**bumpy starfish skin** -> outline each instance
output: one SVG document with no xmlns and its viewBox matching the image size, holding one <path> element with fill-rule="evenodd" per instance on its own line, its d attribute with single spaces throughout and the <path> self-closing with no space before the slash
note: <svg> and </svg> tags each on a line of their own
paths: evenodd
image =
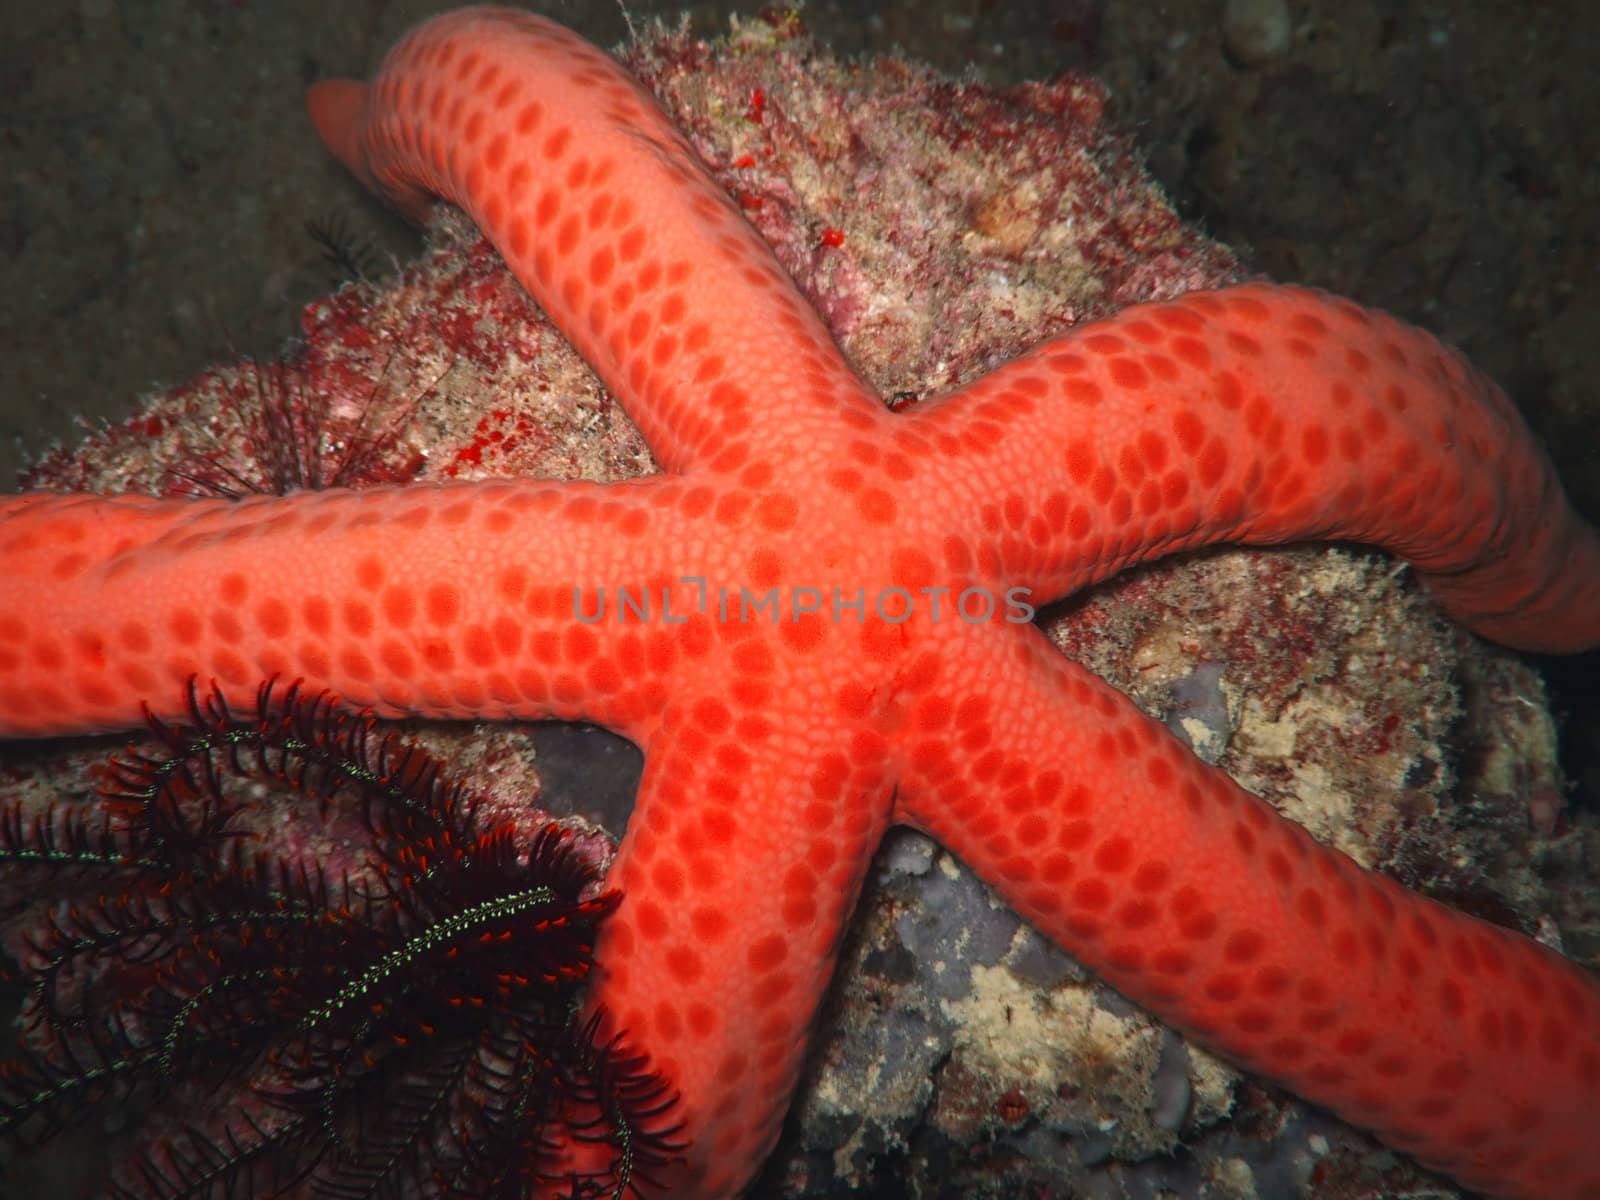
<svg viewBox="0 0 1600 1200">
<path fill-rule="evenodd" d="M 1189 753 L 1118 693 L 1057 653 L 1030 623 L 1006 621 L 1008 588 L 1039 605 L 1149 557 L 1200 544 L 1330 538 L 1371 541 L 1409 559 L 1452 615 L 1490 638 L 1550 652 L 1600 645 L 1600 539 L 1571 512 L 1524 426 L 1494 385 L 1422 331 L 1311 291 L 1253 285 L 1135 308 L 1063 336 L 943 399 L 891 415 L 842 359 L 825 328 L 649 96 L 596 49 L 546 20 L 509 11 L 468 10 L 429 21 L 393 49 L 373 84 L 321 83 L 308 98 L 319 131 L 354 172 L 412 215 L 438 195 L 465 208 L 634 416 L 667 472 L 619 485 L 504 481 L 207 502 L 26 494 L 0 503 L 0 732 L 20 737 L 129 726 L 142 700 L 174 713 L 191 675 L 246 689 L 267 676 L 301 677 L 384 713 L 598 720 L 643 746 L 647 772 L 611 878 L 627 897 L 604 939 L 596 999 L 679 1089 L 690 1147 L 667 1181 L 688 1198 L 736 1195 L 774 1144 L 837 946 L 875 845 L 892 821 L 922 827 L 960 855 L 1039 928 L 1171 1024 L 1492 1195 L 1558 1200 L 1600 1196 L 1600 985 L 1543 946 L 1422 899 L 1327 849 Z M 739 618 L 739 587 L 782 605 Z M 794 588 L 817 588 L 820 611 L 793 615 Z M 620 591 L 649 598 L 649 619 L 619 609 Z"/>
</svg>

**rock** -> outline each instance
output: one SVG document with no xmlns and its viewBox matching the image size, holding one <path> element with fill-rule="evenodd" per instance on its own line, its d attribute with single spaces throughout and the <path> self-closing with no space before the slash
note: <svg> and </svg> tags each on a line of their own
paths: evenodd
<svg viewBox="0 0 1600 1200">
<path fill-rule="evenodd" d="M 1221 29 L 1225 51 L 1230 59 L 1244 67 L 1260 67 L 1282 56 L 1288 48 L 1291 34 L 1290 17 L 1286 0 L 1227 0 L 1222 17 Z"/>
</svg>

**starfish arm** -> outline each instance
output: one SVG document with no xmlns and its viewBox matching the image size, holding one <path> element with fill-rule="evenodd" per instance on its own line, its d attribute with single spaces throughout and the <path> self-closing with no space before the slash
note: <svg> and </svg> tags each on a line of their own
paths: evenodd
<svg viewBox="0 0 1600 1200">
<path fill-rule="evenodd" d="M 647 735 L 664 695 L 663 675 L 692 648 L 684 640 L 688 626 L 662 620 L 661 589 L 680 580 L 680 562 L 703 563 L 707 532 L 688 513 L 706 506 L 683 480 L 661 476 L 615 485 L 521 481 L 303 493 L 238 501 L 36 494 L 0 498 L 0 736 L 37 736 L 131 727 L 140 721 L 142 700 L 162 717 L 181 714 L 190 678 L 248 692 L 267 678 L 297 679 L 388 715 L 556 717 L 600 721 L 636 739 Z M 622 590 L 651 604 L 649 623 L 620 608 Z M 694 603 L 678 588 L 680 615 Z"/>
<path fill-rule="evenodd" d="M 1010 584 L 1031 584 L 1043 602 L 1167 552 L 1224 541 L 1266 544 L 1329 538 L 1373 543 L 1410 561 L 1449 613 L 1485 637 L 1525 649 L 1568 652 L 1600 645 L 1600 536 L 1569 507 L 1549 462 L 1499 387 L 1425 332 L 1346 301 L 1302 288 L 1250 285 L 1134 307 L 1050 341 L 912 416 L 901 436 L 982 462 L 967 478 L 997 481 L 991 494 L 942 500 L 965 507 L 950 520 L 998 548 L 989 567 Z"/>
<path fill-rule="evenodd" d="M 840 355 L 829 333 L 760 237 L 708 175 L 699 158 L 649 94 L 608 56 L 566 29 L 529 13 L 469 8 L 422 23 L 392 49 L 370 86 L 346 80 L 317 83 L 307 94 L 309 112 L 325 143 L 361 180 L 417 220 L 435 195 L 464 208 L 505 257 L 508 267 L 618 397 L 668 471 L 698 463 L 719 466 L 755 447 L 774 452 L 803 438 L 808 427 L 833 429 L 842 407 L 873 416 L 882 407 Z"/>
<path fill-rule="evenodd" d="M 1600 1149 L 1592 1135 L 1600 1100 L 1600 983 L 1533 941 L 1421 898 L 1326 846 L 1193 755 L 1106 683 L 1057 654 L 1036 630 L 1018 627 L 1004 656 L 951 649 L 939 680 L 907 701 L 896 817 L 927 831 L 964 860 L 1037 927 L 1131 998 L 1197 1039 L 1477 1189 L 1518 1200 L 1579 1200 L 1600 1190 Z M 979 698 L 967 682 L 980 669 L 994 684 Z"/>
<path fill-rule="evenodd" d="M 688 1157 L 679 1174 L 664 1177 L 671 1195 L 720 1200 L 739 1194 L 772 1149 L 799 1075 L 809 1034 L 847 923 L 875 848 L 887 827 L 890 804 L 880 741 L 841 722 L 810 721 L 804 729 L 756 716 L 719 692 L 672 705 L 646 749 L 646 766 L 638 800 L 607 884 L 621 889 L 623 901 L 598 943 L 595 1002 L 631 1043 L 649 1048 L 653 1065 L 678 1092 Z M 807 708 L 824 704 L 822 684 Z"/>
</svg>

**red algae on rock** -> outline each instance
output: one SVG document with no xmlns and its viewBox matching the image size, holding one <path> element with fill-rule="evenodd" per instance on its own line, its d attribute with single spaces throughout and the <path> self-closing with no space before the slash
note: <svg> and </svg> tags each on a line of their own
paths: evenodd
<svg viewBox="0 0 1600 1200">
<path fill-rule="evenodd" d="M 973 378 L 1052 334 L 1125 305 L 1237 280 L 1234 256 L 1182 224 L 1144 174 L 1132 144 L 1105 124 L 1102 86 L 1079 76 L 994 92 L 891 59 L 847 65 L 818 54 L 789 20 L 742 23 L 717 43 L 658 33 L 621 56 L 661 99 L 879 393 L 911 403 Z M 1441 1198 L 1456 1192 L 1278 1092 L 1242 1087 L 1237 1074 L 1122 1001 L 998 907 L 954 859 L 909 833 L 887 848 L 865 898 L 789 1129 L 755 1195 L 828 1196 L 885 1184 L 936 1195 L 1096 1194 L 1311 1195 L 1328 1178 L 1356 1193 L 1426 1184 Z M 1142 569 L 1044 615 L 1055 642 L 1185 734 L 1200 753 L 1355 858 L 1477 914 L 1559 941 L 1579 959 L 1600 957 L 1600 920 L 1580 896 L 1595 831 L 1562 815 L 1551 719 L 1538 678 L 1519 660 L 1449 629 L 1387 561 L 1339 549 L 1223 552 Z M 655 468 L 634 427 L 462 217 L 436 213 L 425 255 L 382 283 L 359 282 L 306 308 L 277 402 L 301 417 L 301 451 L 323 458 L 315 476 L 346 484 L 507 476 L 616 480 Z M 158 493 L 269 488 L 275 472 L 264 459 L 262 366 L 220 365 L 32 468 L 30 486 Z M 499 798 L 533 795 L 537 769 L 526 726 L 428 729 L 431 746 Z M 84 755 L 11 754 L 5 789 L 41 805 L 84 797 Z"/>
</svg>

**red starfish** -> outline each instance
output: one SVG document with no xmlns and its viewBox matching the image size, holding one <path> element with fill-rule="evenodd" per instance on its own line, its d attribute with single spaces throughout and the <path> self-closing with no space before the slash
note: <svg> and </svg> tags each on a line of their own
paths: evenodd
<svg viewBox="0 0 1600 1200">
<path fill-rule="evenodd" d="M 1536 943 L 1444 909 L 1328 850 L 1188 753 L 1123 697 L 1060 655 L 1018 614 L 1142 560 L 1203 543 L 1369 540 L 1409 559 L 1450 613 L 1486 636 L 1536 650 L 1600 645 L 1600 539 L 1567 508 L 1550 469 L 1499 390 L 1424 332 L 1307 290 L 1249 286 L 1133 309 L 1055 340 L 945 398 L 892 415 L 844 363 L 824 327 L 650 98 L 601 53 L 552 23 L 513 11 L 469 10 L 426 23 L 391 52 L 374 84 L 322 83 L 308 99 L 322 135 L 356 173 L 414 216 L 437 194 L 464 207 L 635 417 L 667 473 L 615 486 L 510 481 L 213 502 L 33 495 L 0 504 L 0 732 L 25 736 L 131 725 L 135 695 L 175 712 L 191 675 L 245 687 L 268 675 L 299 676 L 385 713 L 597 720 L 640 743 L 648 768 L 613 877 L 628 897 L 599 949 L 607 970 L 596 996 L 681 1091 L 691 1145 L 676 1195 L 734 1195 L 773 1145 L 838 941 L 874 847 L 890 822 L 926 829 L 968 862 L 1038 927 L 1169 1022 L 1475 1187 L 1515 1198 L 1600 1196 L 1600 1154 L 1589 1131 L 1600 1100 L 1600 985 Z M 741 614 L 741 590 L 776 604 Z"/>
</svg>

